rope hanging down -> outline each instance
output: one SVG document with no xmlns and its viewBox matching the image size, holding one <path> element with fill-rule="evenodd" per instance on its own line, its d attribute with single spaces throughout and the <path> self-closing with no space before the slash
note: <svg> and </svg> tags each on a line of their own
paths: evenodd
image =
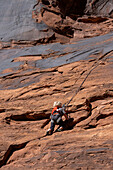
<svg viewBox="0 0 113 170">
<path fill-rule="evenodd" d="M 106 53 L 100 57 L 99 58 L 96 63 L 94 63 L 92 67 L 94 68 L 90 69 L 90 71 L 88 73 L 79 87 L 75 92 L 71 98 L 65 106 L 66 108 L 69 104 L 77 94 L 86 80 L 89 75 L 100 63 L 100 61 L 98 64 L 98 61 L 102 60 L 106 55 L 113 51 L 113 50 L 110 50 L 110 51 Z"/>
<path fill-rule="evenodd" d="M 71 98 L 68 102 L 67 105 L 65 102 L 64 107 L 67 107 L 69 104 L 77 94 L 86 80 L 89 75 L 100 63 L 99 61 L 103 61 L 102 60 L 105 56 L 111 52 L 113 52 L 113 50 L 110 50 L 110 51 L 99 57 L 99 59 L 97 59 L 97 60 L 92 66 L 89 72 L 88 73 L 79 87 L 75 92 Z M 42 124 L 41 128 L 43 128 L 49 123 L 51 119 L 50 118 L 48 119 Z M 40 139 L 42 138 L 45 137 L 45 135 L 39 138 Z M 92 67 L 93 67 L 93 68 L 92 69 Z"/>
</svg>

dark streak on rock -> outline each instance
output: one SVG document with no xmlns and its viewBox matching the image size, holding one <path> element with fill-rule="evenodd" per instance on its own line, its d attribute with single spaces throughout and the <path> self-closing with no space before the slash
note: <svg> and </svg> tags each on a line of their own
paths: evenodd
<svg viewBox="0 0 113 170">
<path fill-rule="evenodd" d="M 7 162 L 14 152 L 16 151 L 24 148 L 28 142 L 24 142 L 24 143 L 14 145 L 10 145 L 8 149 L 4 155 L 3 159 L 0 161 L 0 169 L 4 164 L 5 166 Z"/>
<path fill-rule="evenodd" d="M 98 122 L 100 119 L 104 119 L 108 117 L 113 116 L 113 113 L 109 113 L 111 114 L 100 114 L 96 119 Z"/>
<path fill-rule="evenodd" d="M 20 115 L 11 115 L 10 117 L 6 117 L 5 120 L 7 121 L 8 120 L 23 121 L 35 121 L 44 119 L 48 119 L 50 116 L 50 114 L 45 114 L 44 111 L 40 113 L 34 113 L 33 111 L 31 112 L 27 112 Z M 46 113 L 46 110 L 45 111 Z"/>
<path fill-rule="evenodd" d="M 106 92 L 102 95 L 96 95 L 92 97 L 89 98 L 90 102 L 93 102 L 97 100 L 101 100 L 109 97 L 113 97 L 113 94 L 108 93 L 110 92 Z"/>
</svg>

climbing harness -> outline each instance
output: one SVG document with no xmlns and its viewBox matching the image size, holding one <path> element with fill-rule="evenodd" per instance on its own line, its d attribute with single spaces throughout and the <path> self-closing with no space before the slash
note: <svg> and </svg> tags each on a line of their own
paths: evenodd
<svg viewBox="0 0 113 170">
<path fill-rule="evenodd" d="M 55 115 L 59 113 L 59 111 L 57 111 L 57 107 L 54 107 L 53 111 L 52 109 L 52 115 Z"/>
</svg>

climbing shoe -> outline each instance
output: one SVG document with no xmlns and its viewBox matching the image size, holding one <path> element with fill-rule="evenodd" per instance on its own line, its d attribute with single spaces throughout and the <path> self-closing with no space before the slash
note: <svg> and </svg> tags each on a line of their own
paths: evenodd
<svg viewBox="0 0 113 170">
<path fill-rule="evenodd" d="M 52 135 L 52 131 L 53 130 L 49 129 L 46 131 L 46 135 Z"/>
<path fill-rule="evenodd" d="M 61 127 L 57 129 L 56 128 L 56 132 L 60 132 L 63 131 L 63 127 Z"/>
</svg>

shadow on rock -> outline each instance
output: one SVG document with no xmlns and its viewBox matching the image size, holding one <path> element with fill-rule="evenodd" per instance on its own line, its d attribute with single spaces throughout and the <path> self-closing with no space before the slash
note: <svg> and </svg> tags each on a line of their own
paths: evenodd
<svg viewBox="0 0 113 170">
<path fill-rule="evenodd" d="M 90 116 L 91 116 L 92 112 L 92 106 L 89 100 L 87 98 L 85 102 L 86 103 L 82 104 L 86 106 L 86 109 L 85 109 L 87 112 L 87 114 L 82 116 L 75 120 L 73 119 L 75 118 L 69 118 L 69 119 L 64 121 L 64 130 L 69 130 L 73 129 L 75 125 L 86 119 Z"/>
</svg>

